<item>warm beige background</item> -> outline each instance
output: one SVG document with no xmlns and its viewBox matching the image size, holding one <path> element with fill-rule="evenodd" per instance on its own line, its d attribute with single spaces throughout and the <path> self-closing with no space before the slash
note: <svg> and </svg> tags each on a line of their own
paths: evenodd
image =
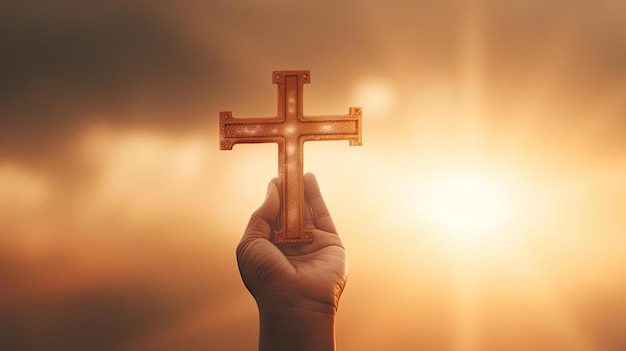
<svg viewBox="0 0 626 351">
<path fill-rule="evenodd" d="M 66 1 L 5 1 L 0 14 L 0 350 L 254 350 L 257 336 L 256 308 L 239 278 L 233 250 L 250 214 L 260 203 L 276 166 L 275 145 L 239 145 L 232 151 L 218 151 L 217 117 L 220 110 L 231 110 L 239 117 L 273 115 L 276 101 L 270 73 L 276 69 L 311 69 L 313 82 L 305 88 L 306 114 L 347 113 L 348 106 L 364 106 L 364 147 L 352 148 L 345 142 L 311 143 L 305 150 L 305 169 L 315 172 L 348 250 L 350 274 L 337 321 L 338 347 L 341 351 L 388 350 L 625 350 L 626 342 L 626 6 L 622 0 L 538 1 L 177 1 Z M 510 190 L 508 222 L 490 235 L 459 239 L 431 224 L 421 201 L 433 179 L 470 170 L 497 180 Z"/>
</svg>

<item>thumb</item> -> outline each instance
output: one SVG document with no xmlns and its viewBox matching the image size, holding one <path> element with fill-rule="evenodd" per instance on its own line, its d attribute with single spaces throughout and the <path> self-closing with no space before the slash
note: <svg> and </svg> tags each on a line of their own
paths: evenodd
<svg viewBox="0 0 626 351">
<path fill-rule="evenodd" d="M 269 240 L 272 225 L 277 219 L 280 209 L 280 198 L 278 188 L 276 185 L 277 179 L 275 178 L 269 183 L 265 200 L 261 206 L 252 214 L 248 225 L 244 234 L 244 237 L 261 237 Z"/>
</svg>

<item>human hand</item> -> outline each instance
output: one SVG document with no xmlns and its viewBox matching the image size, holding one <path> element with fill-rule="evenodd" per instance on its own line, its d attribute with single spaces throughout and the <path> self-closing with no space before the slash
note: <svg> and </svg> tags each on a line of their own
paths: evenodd
<svg viewBox="0 0 626 351">
<path fill-rule="evenodd" d="M 294 309 L 307 312 L 335 315 L 340 297 L 346 282 L 347 267 L 345 251 L 319 189 L 317 181 L 313 174 L 309 173 L 304 175 L 305 191 L 305 205 L 307 228 L 313 229 L 313 242 L 308 245 L 274 245 L 269 239 L 280 210 L 280 199 L 276 177 L 269 185 L 265 202 L 252 216 L 236 251 L 240 273 L 246 286 L 255 299 L 261 312 L 276 309 Z"/>
<path fill-rule="evenodd" d="M 346 282 L 347 267 L 345 251 L 320 192 L 316 178 L 309 173 L 304 176 L 305 190 L 305 207 L 307 228 L 312 229 L 313 242 L 308 245 L 283 245 L 277 246 L 270 242 L 270 236 L 280 210 L 280 196 L 276 185 L 279 180 L 275 179 L 270 182 L 264 204 L 252 216 L 236 251 L 239 268 L 244 283 L 255 299 L 259 309 L 260 317 L 259 350 L 264 351 L 298 350 L 303 351 L 335 351 L 334 317 L 337 311 L 338 303 Z"/>
</svg>

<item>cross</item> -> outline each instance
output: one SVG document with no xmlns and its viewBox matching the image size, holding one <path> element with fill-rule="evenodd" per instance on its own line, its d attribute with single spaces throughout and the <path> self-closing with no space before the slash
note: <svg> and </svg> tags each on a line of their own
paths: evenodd
<svg viewBox="0 0 626 351">
<path fill-rule="evenodd" d="M 273 142 L 278 144 L 278 159 L 279 189 L 282 199 L 278 227 L 273 233 L 274 244 L 295 243 L 312 243 L 312 230 L 306 228 L 305 218 L 303 169 L 303 145 L 305 141 L 328 140 L 348 140 L 351 146 L 358 146 L 362 144 L 361 135 L 361 108 L 349 107 L 349 115 L 316 116 L 303 117 L 303 84 L 310 83 L 310 72 L 306 71 L 273 71 L 272 82 L 278 86 L 278 105 L 276 117 L 247 118 L 234 118 L 231 111 L 220 112 L 220 150 L 232 150 L 233 145 L 239 143 L 268 143 Z"/>
</svg>

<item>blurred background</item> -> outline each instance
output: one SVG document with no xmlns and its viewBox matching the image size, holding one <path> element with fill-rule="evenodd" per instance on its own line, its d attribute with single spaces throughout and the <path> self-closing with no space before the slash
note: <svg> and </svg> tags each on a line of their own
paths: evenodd
<svg viewBox="0 0 626 351">
<path fill-rule="evenodd" d="M 272 117 L 276 111 L 276 86 L 270 83 L 272 70 L 311 69 L 312 82 L 303 90 L 306 115 L 346 114 L 350 106 L 363 106 L 363 147 L 349 147 L 347 141 L 306 143 L 305 170 L 316 174 L 349 256 L 349 277 L 337 318 L 338 350 L 593 350 L 626 350 L 626 3 L 618 0 L 494 1 L 489 0 L 401 1 L 75 1 L 8 1 L 0 4 L 0 350 L 255 350 L 258 336 L 257 307 L 239 278 L 234 251 L 250 215 L 262 203 L 269 180 L 277 174 L 276 144 L 238 145 L 231 151 L 218 150 L 218 112 L 231 110 L 236 117 Z"/>
</svg>

